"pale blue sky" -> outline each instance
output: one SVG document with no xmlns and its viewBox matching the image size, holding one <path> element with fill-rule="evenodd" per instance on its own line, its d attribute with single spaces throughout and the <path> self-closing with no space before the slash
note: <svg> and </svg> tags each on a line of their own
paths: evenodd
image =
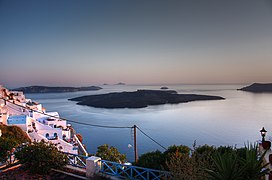
<svg viewBox="0 0 272 180">
<path fill-rule="evenodd" d="M 85 85 L 124 82 L 130 84 L 140 83 L 149 84 L 160 83 L 164 84 L 181 83 L 237 83 L 272 82 L 272 1 L 268 0 L 212 0 L 162 1 L 158 0 L 148 1 L 141 0 L 137 1 L 118 0 L 114 1 L 71 1 L 67 0 L 51 1 L 28 1 L 0 0 L 0 83 L 7 86 L 44 85 Z"/>
</svg>

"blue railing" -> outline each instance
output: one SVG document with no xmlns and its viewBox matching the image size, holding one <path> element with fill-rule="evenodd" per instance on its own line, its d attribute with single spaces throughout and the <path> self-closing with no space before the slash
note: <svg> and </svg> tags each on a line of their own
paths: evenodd
<svg viewBox="0 0 272 180">
<path fill-rule="evenodd" d="M 63 153 L 67 155 L 68 159 L 68 164 L 73 166 L 81 168 L 86 169 L 86 160 L 88 157 L 86 156 L 74 154 L 63 152 Z"/>
<path fill-rule="evenodd" d="M 125 165 L 109 161 L 103 160 L 101 160 L 101 167 L 100 171 L 101 173 L 113 176 L 120 178 L 126 179 L 149 180 L 169 180 L 173 179 L 173 178 L 170 172 L 157 170 L 139 167 L 135 166 Z"/>
<path fill-rule="evenodd" d="M 128 165 L 126 165 L 114 162 L 104 160 L 100 160 L 98 168 L 100 173 L 108 175 L 117 177 L 121 179 L 142 180 L 169 180 L 173 179 L 173 178 L 170 172 L 151 169 Z M 86 169 L 86 160 L 88 157 L 86 156 L 68 153 L 63 153 L 67 155 L 69 162 L 70 165 L 84 169 Z"/>
</svg>

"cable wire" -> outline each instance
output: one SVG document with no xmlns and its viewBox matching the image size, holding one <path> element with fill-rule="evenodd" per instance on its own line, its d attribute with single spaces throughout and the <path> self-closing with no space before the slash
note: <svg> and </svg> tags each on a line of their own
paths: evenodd
<svg viewBox="0 0 272 180">
<path fill-rule="evenodd" d="M 10 102 L 10 101 L 3 98 L 0 98 L 0 99 L 4 99 L 3 100 L 13 104 L 19 107 L 26 109 L 30 111 L 42 114 L 47 116 L 50 117 L 62 120 L 64 120 L 78 124 L 90 126 L 94 127 L 103 128 L 127 128 L 131 129 L 135 127 L 133 125 L 132 127 L 126 126 L 116 126 L 102 125 L 92 124 L 80 122 L 75 121 L 63 118 L 62 118 L 55 116 L 42 112 L 35 110 L 32 109 L 21 105 L 15 104 L 14 102 Z M 165 150 L 167 150 L 167 148 L 162 145 L 154 139 L 147 134 L 137 126 L 135 125 L 136 127 L 140 132 L 151 140 Z"/>
<path fill-rule="evenodd" d="M 154 139 L 148 135 L 142 130 L 137 126 L 135 127 L 143 134 L 155 143 L 161 147 L 165 150 L 167 150 L 167 148 L 162 145 Z"/>
<path fill-rule="evenodd" d="M 75 121 L 64 118 L 59 117 L 55 116 L 42 112 L 35 110 L 32 109 L 21 105 L 15 104 L 14 102 L 10 102 L 10 101 L 3 98 L 0 98 L 0 99 L 4 99 L 3 100 L 13 104 L 17 106 L 28 110 L 34 112 L 45 115 L 49 117 L 50 117 L 62 120 L 67 120 L 65 121 L 72 122 L 78 124 L 90 126 L 94 127 L 105 128 L 128 128 L 130 129 L 134 127 L 124 126 L 117 126 L 101 125 L 94 124 L 79 122 Z"/>
</svg>

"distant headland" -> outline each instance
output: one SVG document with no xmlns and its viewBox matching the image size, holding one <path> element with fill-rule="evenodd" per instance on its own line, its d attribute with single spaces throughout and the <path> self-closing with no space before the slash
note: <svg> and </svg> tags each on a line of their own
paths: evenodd
<svg viewBox="0 0 272 180">
<path fill-rule="evenodd" d="M 171 90 L 139 90 L 132 92 L 123 92 L 94 95 L 84 96 L 70 99 L 68 100 L 75 101 L 79 102 L 76 104 L 100 108 L 143 108 L 152 105 L 173 104 L 184 103 L 192 101 L 207 100 L 223 100 L 223 97 L 215 96 L 204 95 L 188 94 L 179 94 L 175 91 Z"/>
<path fill-rule="evenodd" d="M 164 90 L 170 89 L 168 87 L 164 86 L 159 89 Z"/>
<path fill-rule="evenodd" d="M 125 83 L 121 82 L 118 83 L 114 85 L 127 85 Z"/>
<path fill-rule="evenodd" d="M 250 92 L 260 93 L 265 92 L 272 92 L 272 83 L 254 83 L 254 84 L 244 87 L 240 89 L 237 90 L 240 90 Z"/>
<path fill-rule="evenodd" d="M 21 91 L 25 93 L 56 93 L 69 92 L 86 91 L 93 91 L 102 89 L 102 88 L 97 86 L 79 87 L 58 87 L 40 86 L 29 86 L 27 87 L 22 87 L 14 89 L 12 90 L 17 91 Z"/>
</svg>

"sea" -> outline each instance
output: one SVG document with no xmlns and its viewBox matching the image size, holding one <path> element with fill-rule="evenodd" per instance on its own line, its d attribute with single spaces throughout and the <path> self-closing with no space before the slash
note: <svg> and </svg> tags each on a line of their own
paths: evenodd
<svg viewBox="0 0 272 180">
<path fill-rule="evenodd" d="M 126 154 L 129 161 L 133 161 L 134 157 L 134 143 L 133 129 L 129 128 L 105 128 L 89 126 L 76 123 L 77 122 L 96 125 L 130 127 L 137 125 L 142 131 L 136 130 L 137 147 L 139 155 L 148 152 L 157 150 L 162 151 L 172 145 L 184 145 L 192 147 L 195 142 L 197 146 L 206 144 L 216 146 L 226 146 L 241 147 L 248 143 L 254 143 L 261 139 L 260 130 L 263 126 L 268 131 L 266 139 L 272 139 L 272 93 L 255 93 L 240 91 L 236 90 L 246 85 L 182 85 L 167 85 L 168 88 L 182 94 L 193 94 L 212 95 L 223 96 L 225 100 L 198 101 L 176 104 L 156 105 L 138 109 L 107 109 L 78 105 L 73 101 L 67 99 L 87 95 L 102 94 L 112 92 L 134 91 L 140 89 L 159 90 L 163 85 L 103 85 L 101 90 L 95 91 L 88 91 L 61 93 L 48 93 L 26 94 L 26 97 L 31 99 L 40 103 L 46 108 L 47 112 L 56 111 L 72 125 L 77 132 L 83 136 L 83 141 L 86 146 L 89 153 L 93 154 L 97 151 L 97 147 L 104 144 L 116 147 L 121 153 Z"/>
</svg>

